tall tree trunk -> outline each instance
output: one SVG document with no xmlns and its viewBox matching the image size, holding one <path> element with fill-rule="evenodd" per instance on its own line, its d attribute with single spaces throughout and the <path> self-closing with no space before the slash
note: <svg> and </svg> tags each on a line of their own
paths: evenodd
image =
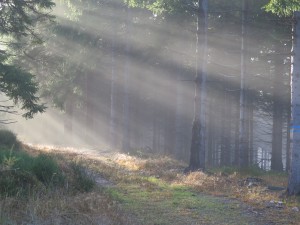
<svg viewBox="0 0 300 225">
<path fill-rule="evenodd" d="M 273 82 L 273 116 L 272 139 L 272 145 L 271 166 L 271 170 L 279 171 L 283 171 L 282 152 L 282 137 L 283 131 L 282 133 L 283 125 L 283 110 L 282 103 L 284 94 L 283 89 L 283 71 L 282 66 L 283 68 L 283 62 L 281 58 L 279 53 L 280 53 L 281 48 L 277 48 L 275 62 L 275 68 Z"/>
<path fill-rule="evenodd" d="M 221 144 L 221 160 L 220 162 L 221 166 L 225 166 L 230 165 L 231 152 L 230 151 L 230 134 L 231 130 L 230 123 L 231 125 L 230 116 L 230 102 L 229 98 L 230 98 L 228 91 L 224 90 L 224 95 L 222 111 L 223 111 L 222 116 L 222 121 Z M 225 81 L 225 85 L 226 87 L 226 83 Z"/>
<path fill-rule="evenodd" d="M 111 78 L 110 83 L 111 81 L 110 94 L 110 140 L 110 147 L 113 149 L 117 148 L 116 147 L 116 119 L 116 107 L 117 109 L 116 102 L 116 90 L 115 85 L 116 81 L 115 66 L 115 47 L 116 25 L 114 20 L 113 23 L 112 30 L 111 55 Z"/>
<path fill-rule="evenodd" d="M 206 69 L 207 49 L 207 36 L 208 14 L 208 0 L 198 0 L 197 25 L 197 32 L 196 55 L 196 67 L 195 88 L 194 111 L 194 117 L 192 131 L 192 137 L 190 155 L 190 161 L 189 165 L 188 170 L 205 169 L 205 153 L 206 149 L 205 145 L 206 131 L 206 97 L 207 73 Z M 203 39 L 202 43 L 202 47 L 200 50 L 199 43 L 200 34 Z M 202 53 L 202 64 L 200 68 L 199 63 L 198 61 Z"/>
<path fill-rule="evenodd" d="M 176 104 L 175 123 L 175 145 L 174 149 L 175 151 L 175 156 L 178 158 L 180 158 L 182 153 L 183 145 L 182 123 L 183 117 L 182 108 L 183 110 L 183 94 L 182 82 L 180 82 L 182 75 L 183 74 L 179 73 L 177 74 L 176 91 Z"/>
<path fill-rule="evenodd" d="M 300 62 L 300 11 L 294 13 L 293 39 L 293 43 L 291 63 L 291 167 L 289 177 L 288 188 L 288 192 L 290 195 L 299 194 L 300 192 Z"/>
<path fill-rule="evenodd" d="M 208 151 L 207 152 L 207 166 L 209 167 L 213 167 L 214 165 L 213 159 L 214 151 L 215 134 L 216 130 L 216 114 L 214 113 L 215 108 L 214 107 L 216 103 L 215 99 L 217 98 L 214 96 L 215 92 L 212 87 L 211 89 L 210 87 L 210 96 L 213 96 L 210 98 L 209 107 L 209 112 L 211 112 L 208 116 L 208 122 L 207 137 L 208 135 L 207 147 Z"/>
<path fill-rule="evenodd" d="M 242 25 L 241 46 L 241 73 L 240 94 L 240 106 L 239 127 L 239 166 L 242 167 L 247 167 L 249 164 L 249 158 L 248 154 L 249 152 L 248 133 L 247 124 L 248 126 L 247 119 L 248 115 L 247 114 L 247 98 L 246 93 L 247 89 L 246 84 L 245 63 L 245 48 L 246 26 L 246 22 L 247 4 L 247 0 L 243 0 L 242 21 Z"/>
<path fill-rule="evenodd" d="M 248 119 L 249 125 L 248 124 L 249 129 L 249 133 L 248 131 L 249 137 L 249 165 L 252 165 L 257 162 L 256 161 L 254 151 L 253 141 L 254 135 L 253 131 L 254 115 L 254 105 L 252 97 L 249 97 L 249 101 L 248 115 L 249 121 Z"/>
<path fill-rule="evenodd" d="M 287 92 L 286 96 L 287 96 L 286 106 L 285 108 L 287 109 L 286 124 L 287 133 L 286 136 L 286 164 L 285 171 L 288 172 L 290 171 L 291 159 L 291 131 L 290 133 L 291 121 L 291 86 L 289 86 Z M 289 77 L 291 80 L 291 74 L 290 72 Z"/>
<path fill-rule="evenodd" d="M 287 106 L 288 111 L 287 112 L 287 126 L 286 149 L 286 166 L 285 171 L 287 171 L 287 173 L 290 169 L 291 161 L 291 138 L 290 134 L 291 118 L 291 106 L 289 101 L 289 104 Z M 291 97 L 290 94 L 290 89 L 289 92 L 289 97 Z"/>
<path fill-rule="evenodd" d="M 127 152 L 130 150 L 130 146 L 129 127 L 129 81 L 130 77 L 129 73 L 130 65 L 130 58 L 129 60 L 130 52 L 130 43 L 131 27 L 131 10 L 132 9 L 128 8 L 126 9 L 127 13 L 126 28 L 127 28 L 126 33 L 126 40 L 125 55 L 126 53 L 125 60 L 125 65 L 123 77 L 124 92 L 123 99 L 123 117 L 122 140 L 122 151 Z"/>
</svg>

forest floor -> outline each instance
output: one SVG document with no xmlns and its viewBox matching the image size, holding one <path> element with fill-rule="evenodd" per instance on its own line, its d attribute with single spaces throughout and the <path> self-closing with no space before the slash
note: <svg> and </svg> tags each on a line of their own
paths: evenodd
<svg viewBox="0 0 300 225">
<path fill-rule="evenodd" d="M 265 172 L 257 170 L 250 170 L 238 172 L 233 168 L 228 168 L 209 170 L 205 173 L 199 171 L 186 174 L 182 173 L 187 164 L 162 155 L 148 155 L 138 152 L 134 155 L 115 153 L 98 149 L 80 149 L 39 146 L 32 146 L 28 145 L 26 150 L 34 154 L 45 152 L 58 155 L 65 160 L 78 161 L 85 166 L 88 173 L 95 179 L 97 186 L 94 191 L 76 196 L 69 199 L 58 197 L 55 204 L 52 200 L 43 200 L 44 208 L 50 207 L 46 215 L 57 218 L 73 213 L 75 219 L 68 224 L 132 224 L 159 225 L 168 224 L 172 225 L 213 224 L 251 224 L 255 225 L 292 224 L 300 224 L 300 207 L 299 198 L 286 198 L 284 188 L 288 179 L 285 174 Z M 85 220 L 81 218 L 86 218 L 86 222 L 77 222 Z M 65 166 L 62 161 L 61 167 Z"/>
</svg>

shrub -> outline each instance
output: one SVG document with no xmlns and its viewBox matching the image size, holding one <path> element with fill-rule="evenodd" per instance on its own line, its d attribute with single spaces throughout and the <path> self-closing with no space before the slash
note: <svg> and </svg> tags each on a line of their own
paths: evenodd
<svg viewBox="0 0 300 225">
<path fill-rule="evenodd" d="M 40 183 L 35 177 L 35 176 L 27 172 L 20 170 L 5 170 L 0 173 L 0 190 L 1 196 L 23 196 L 30 193 L 34 188 L 40 185 Z"/>
<path fill-rule="evenodd" d="M 20 143 L 17 139 L 16 135 L 12 132 L 8 130 L 0 129 L 0 148 L 3 149 L 10 149 L 12 148 L 18 150 L 21 148 L 21 144 Z"/>
<path fill-rule="evenodd" d="M 33 160 L 32 172 L 41 182 L 48 186 L 51 185 L 58 186 L 63 184 L 64 180 L 64 178 L 60 169 L 56 161 L 50 155 L 44 154 L 40 154 L 40 155 L 36 157 L 34 161 Z"/>
<path fill-rule="evenodd" d="M 73 182 L 75 184 L 73 184 L 75 191 L 85 192 L 89 192 L 90 191 L 94 188 L 95 184 L 95 181 L 92 176 L 88 174 L 84 168 L 80 164 L 76 163 L 72 163 L 71 165 L 71 169 L 72 167 L 74 177 Z"/>
</svg>

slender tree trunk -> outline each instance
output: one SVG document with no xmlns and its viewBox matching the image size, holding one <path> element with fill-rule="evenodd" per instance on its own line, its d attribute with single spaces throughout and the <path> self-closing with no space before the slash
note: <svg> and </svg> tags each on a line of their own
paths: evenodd
<svg viewBox="0 0 300 225">
<path fill-rule="evenodd" d="M 176 105 L 175 124 L 175 155 L 178 159 L 181 156 L 183 147 L 182 135 L 182 122 L 183 116 L 182 112 L 183 106 L 183 100 L 182 91 L 183 93 L 182 87 L 181 76 L 182 78 L 181 73 L 178 73 L 177 77 L 176 90 Z"/>
<path fill-rule="evenodd" d="M 127 18 L 126 25 L 127 29 L 126 34 L 126 40 L 125 55 L 126 53 L 125 60 L 125 66 L 123 76 L 124 93 L 123 98 L 123 122 L 122 135 L 123 133 L 122 140 L 122 151 L 127 152 L 130 150 L 130 146 L 129 127 L 129 86 L 130 80 L 129 82 L 130 77 L 129 73 L 130 65 L 130 61 L 129 57 L 130 53 L 130 38 L 129 38 L 131 34 L 131 9 L 127 7 Z"/>
<path fill-rule="evenodd" d="M 237 166 L 239 165 L 239 124 L 240 120 L 239 119 L 240 111 L 239 102 L 240 98 L 239 97 L 239 93 L 235 94 L 235 106 L 234 104 L 235 113 L 234 113 L 236 120 L 235 118 L 234 131 L 234 165 Z"/>
<path fill-rule="evenodd" d="M 292 195 L 300 193 L 300 62 L 300 12 L 295 12 L 294 14 L 293 39 L 293 43 L 291 63 L 291 165 L 289 177 L 288 188 L 288 194 Z"/>
<path fill-rule="evenodd" d="M 230 151 L 230 135 L 231 129 L 230 124 L 230 106 L 229 95 L 227 91 L 225 89 L 223 93 L 224 93 L 223 105 L 222 110 L 223 110 L 222 117 L 222 124 L 221 143 L 221 160 L 220 162 L 221 166 L 226 166 L 230 164 L 230 160 L 231 156 Z M 226 82 L 225 85 L 226 87 Z"/>
<path fill-rule="evenodd" d="M 246 26 L 246 20 L 247 4 L 247 0 L 243 0 L 242 21 L 242 26 L 241 47 L 241 73 L 240 94 L 240 100 L 239 133 L 239 166 L 242 167 L 247 167 L 249 164 L 249 158 L 248 154 L 249 152 L 248 145 L 249 147 L 248 139 L 247 118 L 247 98 L 246 93 L 247 89 L 246 84 L 245 63 L 245 48 Z"/>
<path fill-rule="evenodd" d="M 288 111 L 287 112 L 287 126 L 286 149 L 286 166 L 285 171 L 290 171 L 291 159 L 291 138 L 290 134 L 291 118 L 291 106 L 289 101 L 289 104 L 287 106 Z M 290 94 L 290 89 L 289 92 L 289 97 L 291 97 Z"/>
<path fill-rule="evenodd" d="M 205 169 L 205 153 L 206 149 L 205 145 L 206 131 L 206 86 L 207 73 L 206 69 L 207 49 L 207 36 L 208 14 L 208 0 L 198 0 L 197 25 L 197 32 L 196 55 L 196 69 L 195 88 L 194 111 L 194 117 L 192 131 L 192 135 L 190 161 L 189 166 L 187 170 Z M 202 43 L 202 47 L 200 50 L 199 43 L 200 34 L 203 39 Z M 202 53 L 202 64 L 200 68 L 199 64 L 201 63 L 198 62 Z"/>
<path fill-rule="evenodd" d="M 249 165 L 253 165 L 256 161 L 254 154 L 253 141 L 254 135 L 253 131 L 254 115 L 254 110 L 253 99 L 251 98 L 249 98 L 249 106 L 248 111 L 249 119 L 248 123 L 249 122 L 248 128 L 249 126 Z"/>
<path fill-rule="evenodd" d="M 115 36 L 116 34 L 115 29 L 116 31 L 114 20 L 113 22 L 114 26 L 112 27 L 113 33 L 112 31 L 111 48 L 111 78 L 110 83 L 111 81 L 110 88 L 110 147 L 113 149 L 117 148 L 116 147 L 116 107 L 117 109 L 116 102 L 116 93 L 115 82 L 116 78 L 115 69 Z"/>
<path fill-rule="evenodd" d="M 211 112 L 208 116 L 208 133 L 207 150 L 208 148 L 207 155 L 207 166 L 209 167 L 213 167 L 214 161 L 213 163 L 214 145 L 216 128 L 215 119 L 216 121 L 216 116 L 214 112 L 215 108 L 214 107 L 216 103 L 215 101 L 215 97 L 213 93 L 215 93 L 213 89 L 214 88 L 210 88 L 210 96 L 214 96 L 210 98 L 209 106 L 209 112 Z"/>
<path fill-rule="evenodd" d="M 287 111 L 286 112 L 287 116 L 286 117 L 286 127 L 287 131 L 286 138 L 286 164 L 285 171 L 288 172 L 290 171 L 291 159 L 291 131 L 290 133 L 291 121 L 291 86 L 289 86 L 286 94 L 287 97 L 286 102 L 287 102 L 286 107 L 285 107 Z M 290 72 L 289 77 L 291 80 L 291 74 Z"/>
<path fill-rule="evenodd" d="M 280 55 L 277 55 L 275 61 L 275 68 L 273 82 L 273 116 L 272 139 L 272 146 L 271 165 L 271 169 L 277 171 L 283 171 L 282 152 L 282 137 L 283 131 L 282 133 L 283 125 L 283 110 L 282 103 L 284 94 L 283 89 L 283 80 L 282 82 L 283 77 L 283 73 L 282 66 L 283 68 L 283 63 L 280 57 Z M 280 48 L 277 48 L 277 52 L 280 53 Z"/>
</svg>

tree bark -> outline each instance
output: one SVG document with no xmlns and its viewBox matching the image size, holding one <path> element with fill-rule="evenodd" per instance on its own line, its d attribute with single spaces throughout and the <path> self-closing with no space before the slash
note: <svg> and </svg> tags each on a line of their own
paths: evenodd
<svg viewBox="0 0 300 225">
<path fill-rule="evenodd" d="M 124 90 L 123 101 L 123 116 L 122 139 L 122 151 L 127 152 L 129 152 L 130 148 L 129 126 L 129 84 L 130 74 L 129 76 L 130 62 L 129 58 L 130 52 L 130 43 L 131 27 L 131 12 L 130 8 L 127 8 L 127 18 L 126 25 L 127 29 L 126 34 L 126 40 L 125 55 L 126 53 L 125 60 L 125 65 L 123 77 L 123 86 Z"/>
<path fill-rule="evenodd" d="M 241 73 L 240 94 L 240 106 L 239 127 L 239 166 L 242 167 L 247 167 L 249 164 L 249 155 L 248 157 L 249 150 L 248 146 L 249 146 L 248 140 L 247 117 L 248 117 L 247 112 L 247 98 L 246 93 L 247 89 L 246 85 L 245 64 L 245 48 L 246 26 L 246 20 L 247 4 L 247 0 L 243 0 L 242 21 L 242 25 L 241 46 Z"/>
<path fill-rule="evenodd" d="M 197 25 L 197 31 L 196 54 L 196 70 L 195 87 L 194 110 L 194 117 L 192 131 L 192 137 L 190 155 L 190 161 L 189 166 L 186 170 L 195 170 L 200 169 L 205 170 L 205 153 L 206 149 L 205 145 L 206 139 L 206 87 L 207 72 L 206 70 L 207 48 L 207 36 L 208 14 L 208 0 L 198 0 Z M 199 40 L 201 34 L 203 39 L 202 43 L 202 47 L 200 50 L 199 44 Z M 202 64 L 200 69 L 200 64 L 198 61 L 200 58 L 200 54 L 202 54 Z"/>
<path fill-rule="evenodd" d="M 288 188 L 288 194 L 291 195 L 300 194 L 300 62 L 299 64 L 300 58 L 300 12 L 294 12 L 293 40 L 293 44 L 291 62 L 291 167 L 289 177 Z"/>
<path fill-rule="evenodd" d="M 220 162 L 221 166 L 226 166 L 230 165 L 231 152 L 230 151 L 230 136 L 231 130 L 230 123 L 231 125 L 230 116 L 230 101 L 229 99 L 230 97 L 227 91 L 225 89 L 223 93 L 224 93 L 223 105 L 222 110 L 223 110 L 222 117 L 222 124 L 221 143 L 221 160 Z M 226 83 L 225 81 L 225 85 L 226 87 Z"/>
<path fill-rule="evenodd" d="M 111 67 L 110 94 L 110 146 L 113 150 L 114 149 L 117 147 L 116 140 L 116 120 L 117 122 L 116 115 L 116 107 L 117 109 L 116 102 L 116 90 L 115 85 L 116 81 L 115 66 L 115 43 L 116 27 L 115 21 L 111 21 L 113 22 L 112 30 L 111 55 Z"/>
<path fill-rule="evenodd" d="M 273 82 L 273 116 L 272 139 L 272 147 L 271 166 L 271 170 L 279 171 L 283 171 L 282 152 L 282 137 L 283 131 L 282 133 L 283 125 L 283 110 L 282 103 L 284 94 L 283 89 L 283 73 L 282 66 L 283 68 L 283 63 L 280 57 L 280 48 L 277 48 L 277 55 L 275 59 L 275 68 Z"/>
</svg>

